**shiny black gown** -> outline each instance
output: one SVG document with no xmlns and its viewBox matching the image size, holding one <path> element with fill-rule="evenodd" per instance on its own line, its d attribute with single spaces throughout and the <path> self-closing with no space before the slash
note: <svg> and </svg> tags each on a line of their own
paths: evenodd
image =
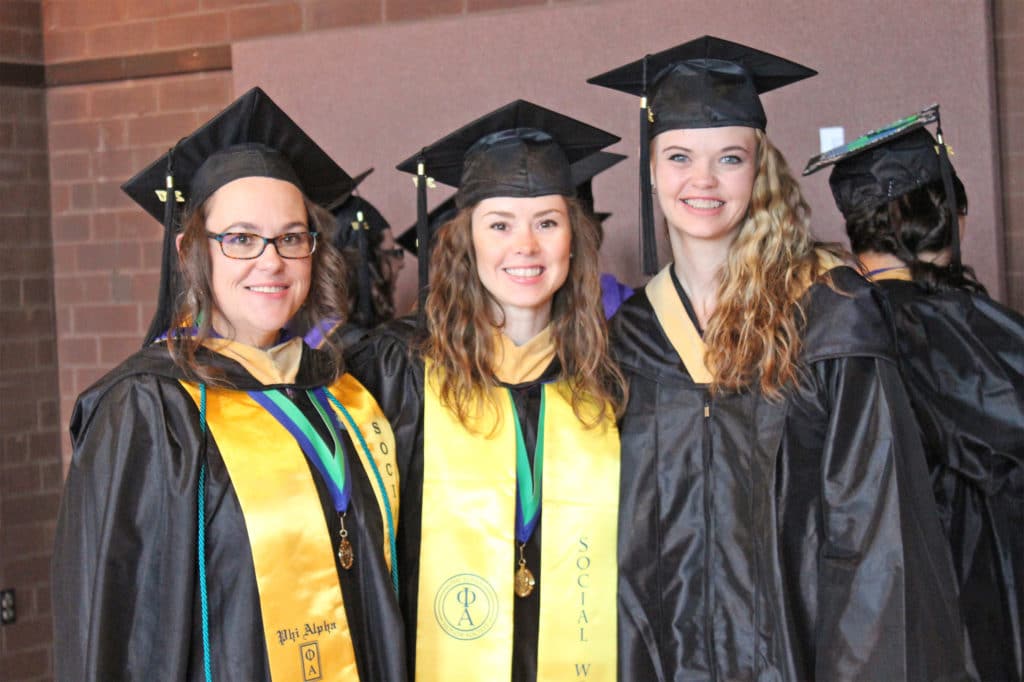
<svg viewBox="0 0 1024 682">
<path fill-rule="evenodd" d="M 695 384 L 658 323 L 646 292 L 639 291 L 621 307 L 611 325 L 613 350 L 630 380 L 630 400 L 620 424 L 622 459 L 619 608 L 620 680 L 709 680 L 967 680 L 954 578 L 931 495 L 925 461 L 895 360 L 890 328 L 873 288 L 848 268 L 837 268 L 831 274 L 841 294 L 820 283 L 806 293 L 802 360 L 807 370 L 799 385 L 786 390 L 783 401 L 771 402 L 754 391 L 711 396 L 706 385 Z"/>
<path fill-rule="evenodd" d="M 891 306 L 900 353 L 901 369 L 922 434 L 942 523 L 950 543 L 961 591 L 961 607 L 979 674 L 983 680 L 1024 680 L 1024 435 L 1024 317 L 982 295 L 960 291 L 929 292 L 911 281 L 887 280 L 877 283 Z"/>
<path fill-rule="evenodd" d="M 59 513 L 53 568 L 56 679 L 63 680 L 204 680 L 199 591 L 197 587 L 197 485 L 204 450 L 197 406 L 177 381 L 181 375 L 162 343 L 138 352 L 80 395 L 72 416 L 71 431 L 74 452 Z M 206 447 L 206 544 L 212 666 L 214 680 L 270 680 L 255 572 L 244 519 L 226 467 L 211 436 Z M 350 571 L 338 570 L 358 668 L 362 681 L 406 681 L 402 624 L 389 573 L 380 549 L 383 541 L 382 520 L 370 481 L 361 466 L 352 466 L 352 502 L 345 520 L 354 548 L 363 548 Z M 325 385 L 333 374 L 327 356 L 305 347 L 295 384 L 278 388 L 306 389 Z M 217 366 L 239 390 L 265 389 L 239 363 L 201 348 L 202 362 Z M 332 538 L 337 536 L 340 524 L 325 483 L 310 467 Z M 289 394 L 314 423 L 321 423 L 302 391 Z M 342 438 L 349 462 L 359 462 L 350 440 Z"/>
<path fill-rule="evenodd" d="M 375 396 L 391 425 L 395 435 L 400 477 L 401 504 L 397 545 L 399 559 L 400 591 L 399 599 L 406 628 L 408 667 L 411 675 L 415 669 L 423 484 L 423 395 L 424 363 L 414 349 L 420 336 L 414 318 L 401 318 L 376 329 L 348 354 L 347 365 L 355 376 Z M 515 599 L 512 680 L 516 682 L 532 682 L 536 681 L 540 600 L 543 583 L 540 568 L 541 544 L 543 514 L 525 549 L 525 556 L 538 584 L 530 596 Z M 537 380 L 516 385 L 501 384 L 510 390 L 521 425 L 531 466 L 537 435 L 542 385 L 558 377 L 559 366 L 556 358 Z M 509 570 L 514 572 L 518 556 L 515 546 L 509 546 Z M 481 680 L 487 679 L 485 671 L 481 671 Z"/>
</svg>

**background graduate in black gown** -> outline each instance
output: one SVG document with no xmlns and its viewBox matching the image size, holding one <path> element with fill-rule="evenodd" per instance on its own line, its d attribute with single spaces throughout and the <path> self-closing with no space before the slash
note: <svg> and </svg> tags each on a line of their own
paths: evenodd
<svg viewBox="0 0 1024 682">
<path fill-rule="evenodd" d="M 967 194 L 936 140 L 924 127 L 936 106 L 897 125 L 863 135 L 854 149 L 847 145 L 810 162 L 810 171 L 835 163 L 829 180 L 837 205 L 845 218 L 847 234 L 868 278 L 873 279 L 891 307 L 900 355 L 901 370 L 922 435 L 942 523 L 951 546 L 960 589 L 960 603 L 978 673 L 983 680 L 1020 681 L 1024 675 L 1024 385 L 1024 317 L 992 300 L 959 259 L 957 244 L 967 211 Z M 948 202 L 943 166 L 947 168 L 955 204 Z"/>
<path fill-rule="evenodd" d="M 399 168 L 455 187 L 455 214 L 433 234 L 424 329 L 408 318 L 377 330 L 352 351 L 349 363 L 378 399 L 395 428 L 402 488 L 399 546 L 402 609 L 406 623 L 410 665 L 417 680 L 546 680 L 615 678 L 615 517 L 619 449 L 613 409 L 621 403 L 622 379 L 609 358 L 599 286 L 597 225 L 577 200 L 568 165 L 618 140 L 615 136 L 520 99 L 493 112 L 430 145 Z M 522 496 L 540 495 L 541 505 L 530 510 Z"/>
<path fill-rule="evenodd" d="M 926 467 L 897 368 L 890 325 L 871 286 L 829 252 L 816 248 L 809 229 L 809 210 L 782 156 L 765 135 L 766 118 L 757 94 L 815 74 L 810 69 L 739 44 L 707 36 L 591 79 L 595 83 L 643 96 L 641 186 L 653 190 L 667 222 L 674 261 L 621 307 L 610 327 L 612 348 L 630 382 L 630 399 L 621 421 L 622 477 L 620 512 L 620 671 L 622 680 L 950 680 L 967 678 L 953 575 L 927 481 Z M 650 206 L 644 214 L 646 268 L 655 264 Z"/>
<path fill-rule="evenodd" d="M 374 680 L 405 681 L 403 634 L 389 561 L 390 495 L 354 432 L 362 431 L 371 447 L 393 444 L 387 424 L 364 389 L 343 371 L 338 347 L 313 350 L 282 330 L 289 325 L 302 326 L 342 311 L 344 265 L 330 243 L 333 219 L 320 205 L 352 189 L 352 180 L 261 91 L 254 88 L 126 184 L 125 191 L 166 226 L 163 289 L 149 344 L 80 395 L 70 423 L 74 450 L 59 515 L 53 564 L 56 676 L 62 680 Z M 179 200 L 185 206 L 180 232 L 175 209 Z M 159 197 L 173 173 L 175 189 Z"/>
</svg>

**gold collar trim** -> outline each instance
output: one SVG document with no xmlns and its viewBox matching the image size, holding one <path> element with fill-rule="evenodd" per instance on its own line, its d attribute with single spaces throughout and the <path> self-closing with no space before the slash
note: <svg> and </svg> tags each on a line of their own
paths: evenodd
<svg viewBox="0 0 1024 682">
<path fill-rule="evenodd" d="M 555 349 L 550 323 L 547 327 L 523 345 L 518 346 L 507 336 L 499 331 L 495 332 L 494 347 L 494 364 L 496 377 L 503 383 L 514 385 L 537 380 L 551 363 L 555 355 Z"/>
<path fill-rule="evenodd" d="M 241 364 L 257 380 L 264 385 L 293 384 L 297 375 L 302 353 L 302 338 L 296 337 L 268 349 L 262 349 L 234 341 L 221 338 L 210 338 L 203 341 L 203 346 Z"/>
</svg>

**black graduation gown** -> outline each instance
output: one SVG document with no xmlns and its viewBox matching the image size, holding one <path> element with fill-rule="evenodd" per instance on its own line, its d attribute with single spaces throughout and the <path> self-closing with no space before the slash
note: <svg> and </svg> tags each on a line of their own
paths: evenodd
<svg viewBox="0 0 1024 682">
<path fill-rule="evenodd" d="M 954 580 L 928 486 L 925 464 L 893 355 L 890 329 L 873 289 L 849 268 L 831 271 L 841 294 L 817 283 L 806 294 L 802 360 L 807 369 L 802 381 L 775 404 L 754 391 L 710 396 L 706 386 L 694 383 L 658 322 L 645 290 L 624 303 L 611 325 L 612 347 L 630 381 L 630 398 L 620 425 L 622 452 L 619 544 L 619 663 L 621 680 L 949 680 L 966 678 Z"/>
<path fill-rule="evenodd" d="M 62 680 L 204 680 L 200 600 L 197 584 L 197 487 L 203 450 L 198 408 L 176 379 L 182 376 L 162 344 L 141 350 L 84 392 L 76 403 L 70 426 L 74 452 L 58 517 L 53 568 L 56 678 Z M 270 680 L 255 571 L 241 507 L 213 437 L 205 448 L 207 466 L 205 495 L 207 571 L 212 669 L 215 680 Z M 390 576 L 381 551 L 384 530 L 373 490 L 348 437 L 342 437 L 352 476 L 352 499 L 345 521 L 357 558 L 350 571 L 338 570 L 358 668 L 362 680 L 403 682 L 406 677 L 402 626 Z M 331 376 L 328 356 L 304 346 L 299 372 L 291 388 L 302 389 L 325 385 Z M 265 389 L 239 363 L 201 348 L 202 361 L 224 369 L 227 378 L 240 390 Z M 339 522 L 326 485 L 311 466 L 331 537 L 337 537 Z M 321 422 L 302 391 L 292 396 L 314 424 Z"/>
<path fill-rule="evenodd" d="M 348 355 L 347 364 L 353 374 L 374 395 L 389 421 L 395 434 L 399 469 L 401 506 L 397 546 L 399 561 L 400 591 L 399 599 L 406 627 L 408 667 L 411 675 L 415 672 L 416 639 L 423 488 L 423 410 L 424 362 L 411 349 L 419 335 L 413 318 L 401 318 L 376 329 Z M 543 514 L 525 548 L 525 558 L 538 583 L 529 598 L 515 598 L 512 676 L 513 682 L 532 682 L 536 681 L 540 598 L 543 582 L 540 572 L 540 554 Z M 559 372 L 556 359 L 536 381 L 509 386 L 520 422 L 531 465 L 536 441 L 542 384 L 556 378 Z M 518 557 L 515 546 L 509 546 L 509 572 L 516 570 Z M 485 671 L 481 671 L 481 680 L 488 679 Z"/>
<path fill-rule="evenodd" d="M 886 280 L 877 283 L 891 306 L 903 375 L 922 434 L 942 523 L 950 543 L 961 592 L 961 607 L 980 679 L 1018 681 L 1024 678 L 1024 410 L 1024 317 L 980 294 L 958 291 L 929 293 L 912 281 Z"/>
</svg>

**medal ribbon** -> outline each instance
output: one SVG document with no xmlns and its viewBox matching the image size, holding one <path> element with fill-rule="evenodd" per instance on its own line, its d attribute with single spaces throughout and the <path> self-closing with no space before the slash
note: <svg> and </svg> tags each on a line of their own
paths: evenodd
<svg viewBox="0 0 1024 682">
<path fill-rule="evenodd" d="M 244 517 L 254 566 L 271 678 L 277 682 L 298 682 L 315 679 L 336 682 L 358 680 L 358 673 L 330 536 L 319 494 L 297 438 L 254 397 L 242 391 L 209 388 L 206 415 L 209 432 L 225 465 Z M 182 380 L 181 384 L 199 407 L 201 400 L 198 386 Z"/>
<path fill-rule="evenodd" d="M 467 428 L 441 402 L 428 360 L 424 387 L 423 486 L 417 627 L 416 682 L 479 679 L 483 670 L 489 680 L 510 678 L 516 595 L 510 559 L 515 558 L 519 473 L 509 454 L 517 446 L 516 411 L 500 388 L 493 395 L 500 415 L 495 425 L 493 409 L 472 413 Z M 613 413 L 606 414 L 597 427 L 586 429 L 574 412 L 567 386 L 561 382 L 544 386 L 544 426 L 537 431 L 544 444 L 543 486 L 540 490 L 541 471 L 525 472 L 524 485 L 540 496 L 545 518 L 540 563 L 540 608 L 537 682 L 585 679 L 591 682 L 615 682 L 617 666 L 616 621 L 617 563 L 616 559 L 619 474 L 619 440 Z"/>
<path fill-rule="evenodd" d="M 331 433 L 334 447 L 333 452 L 301 411 L 279 390 L 273 389 L 266 391 L 249 391 L 248 395 L 271 414 L 295 439 L 308 459 L 321 474 L 328 486 L 336 511 L 341 514 L 347 511 L 351 495 L 351 480 L 347 470 L 347 459 L 344 454 L 337 434 L 341 427 L 329 406 L 327 411 L 321 401 L 326 402 L 326 398 L 319 396 L 313 391 L 305 391 Z"/>
<path fill-rule="evenodd" d="M 515 425 L 516 443 L 517 480 L 516 535 L 517 542 L 524 544 L 529 540 L 539 520 L 541 507 L 543 471 L 545 400 L 546 387 L 541 386 L 541 394 L 540 411 L 532 474 L 523 432 L 511 391 L 508 391 Z"/>
</svg>

